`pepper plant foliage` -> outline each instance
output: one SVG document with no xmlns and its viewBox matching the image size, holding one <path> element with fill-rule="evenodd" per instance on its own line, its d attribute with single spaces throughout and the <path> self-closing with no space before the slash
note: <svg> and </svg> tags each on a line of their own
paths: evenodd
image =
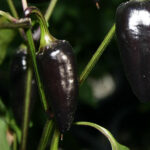
<svg viewBox="0 0 150 150">
<path fill-rule="evenodd" d="M 34 1 L 27 3 L 26 0 L 22 0 L 22 4 L 17 1 L 8 0 L 6 1 L 1 1 L 0 4 L 3 4 L 3 8 L 0 7 L 0 74 L 0 84 L 3 85 L 4 92 L 9 90 L 9 88 L 5 85 L 9 85 L 10 77 L 9 73 L 9 69 L 13 56 L 20 44 L 26 45 L 28 50 L 28 56 L 30 61 L 26 62 L 26 60 L 23 56 L 22 63 L 24 68 L 26 65 L 25 63 L 29 63 L 30 66 L 26 73 L 26 79 L 24 84 L 25 88 L 21 87 L 17 91 L 20 95 L 24 88 L 24 97 L 22 97 L 23 103 L 22 125 L 20 126 L 17 122 L 15 114 L 13 114 L 12 102 L 11 96 L 1 95 L 0 104 L 0 145 L 3 150 L 15 150 L 19 149 L 23 150 L 28 149 L 32 149 L 32 143 L 37 142 L 35 148 L 39 150 L 49 149 L 53 150 L 57 150 L 60 142 L 64 143 L 63 142 L 63 136 L 61 132 L 57 127 L 57 117 L 55 123 L 55 114 L 50 116 L 48 104 L 46 100 L 48 95 L 45 94 L 40 74 L 39 73 L 39 69 L 36 62 L 36 53 L 39 46 L 39 42 L 40 36 L 36 39 L 34 37 L 34 30 L 38 31 L 37 22 L 38 22 L 37 18 L 28 17 L 24 17 L 24 10 L 22 10 L 22 6 L 25 10 L 30 4 L 35 5 L 40 8 L 41 14 L 43 13 L 49 2 L 42 3 L 38 2 L 34 3 Z M 69 34 L 69 30 L 72 30 L 71 22 L 63 24 L 63 21 L 61 24 L 62 28 L 58 31 L 60 32 L 55 31 L 55 25 L 49 21 L 51 15 L 53 15 L 53 19 L 56 24 L 59 20 L 63 18 L 62 14 L 71 13 L 74 18 L 79 13 L 73 8 L 66 10 L 67 5 L 63 5 L 61 1 L 57 7 L 56 0 L 51 0 L 51 1 L 45 15 L 42 19 L 48 21 L 44 24 L 39 23 L 41 28 L 41 36 L 43 33 L 42 26 L 45 25 L 45 26 L 49 25 L 56 36 L 62 39 L 66 38 Z M 85 68 L 79 69 L 80 74 L 78 74 L 79 78 L 79 87 L 84 82 L 98 61 L 103 52 L 106 48 L 112 39 L 115 32 L 115 26 L 112 22 L 112 27 L 106 35 L 104 39 L 92 57 L 89 57 L 89 62 Z M 74 126 L 88 126 L 92 127 L 96 129 L 100 132 L 109 140 L 112 150 L 129 150 L 126 146 L 119 144 L 109 131 L 103 127 L 94 123 L 88 122 L 79 122 L 74 123 Z M 33 113 L 34 118 L 29 116 L 30 114 L 29 112 L 33 107 L 29 104 L 32 103 L 32 82 L 36 82 L 38 87 L 38 93 L 40 96 L 36 97 L 36 104 L 34 108 L 38 112 L 37 114 Z M 82 48 L 78 44 L 82 45 L 83 41 L 79 39 L 80 43 L 76 40 L 74 38 L 81 38 L 76 35 L 69 40 L 75 43 L 79 43 L 72 46 L 75 47 L 74 53 L 77 57 Z M 84 40 L 88 42 L 92 39 L 87 36 Z M 3 75 L 1 70 L 6 71 L 6 76 Z M 39 125 L 43 130 L 37 130 Z M 38 132 L 38 136 L 33 135 L 37 132 Z M 57 13 L 54 8 L 56 4 Z M 36 80 L 31 79 L 36 76 Z M 10 95 L 14 95 L 10 91 Z M 16 105 L 15 109 L 19 109 Z M 71 5 L 68 1 L 68 5 Z M 18 78 L 18 80 L 20 76 L 21 72 Z M 69 124 L 73 123 L 71 121 Z M 90 26 L 90 22 L 88 25 Z M 16 68 L 19 66 L 15 66 Z M 60 141 L 61 137 L 62 141 Z"/>
</svg>

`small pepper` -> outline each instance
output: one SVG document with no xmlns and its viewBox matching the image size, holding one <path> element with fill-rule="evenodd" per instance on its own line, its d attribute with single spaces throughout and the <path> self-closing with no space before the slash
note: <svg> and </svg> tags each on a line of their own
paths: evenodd
<svg viewBox="0 0 150 150">
<path fill-rule="evenodd" d="M 45 21 L 44 18 L 38 9 L 34 7 L 28 7 L 25 12 L 25 16 L 28 17 L 31 15 L 35 15 L 39 21 L 41 32 L 40 46 L 39 51 L 38 51 L 36 56 L 37 64 L 39 71 L 39 72 L 44 89 L 47 100 L 54 113 L 55 119 L 58 127 L 61 133 L 63 133 L 68 130 L 69 130 L 73 121 L 75 112 L 77 105 L 78 82 L 77 77 L 75 58 L 72 49 L 71 45 L 67 41 L 63 40 L 58 40 L 52 36 L 49 32 Z"/>
</svg>

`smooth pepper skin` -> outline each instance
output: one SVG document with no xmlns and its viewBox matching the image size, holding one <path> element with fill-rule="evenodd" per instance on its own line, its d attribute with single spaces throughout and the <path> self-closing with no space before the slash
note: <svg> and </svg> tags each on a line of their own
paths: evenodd
<svg viewBox="0 0 150 150">
<path fill-rule="evenodd" d="M 116 32 L 118 43 L 119 45 L 121 58 L 123 63 L 125 72 L 133 92 L 137 97 L 140 101 L 145 102 L 150 101 L 150 1 L 144 1 L 134 0 L 124 3 L 123 3 L 117 8 L 116 17 Z"/>
<path fill-rule="evenodd" d="M 29 56 L 27 53 L 26 49 L 20 48 L 16 51 L 16 52 L 12 60 L 11 66 L 10 69 L 10 74 L 11 92 L 11 104 L 14 115 L 15 118 L 19 126 L 21 126 L 23 120 L 24 106 L 25 92 L 26 88 L 27 74 L 27 70 L 29 66 L 28 62 L 29 60 Z M 34 77 L 32 80 L 31 91 L 32 89 L 31 96 L 30 95 L 31 99 L 30 111 L 29 109 L 31 115 L 31 113 L 32 109 L 38 94 L 37 91 L 37 87 Z"/>
<path fill-rule="evenodd" d="M 48 46 L 44 47 L 37 55 L 37 63 L 42 82 L 43 82 L 45 92 L 48 102 L 50 105 L 54 113 L 57 125 L 61 133 L 63 133 L 68 130 L 69 130 L 73 121 L 76 108 L 77 104 L 77 99 L 76 101 L 78 90 L 78 85 L 75 61 L 74 54 L 73 54 L 71 45 L 66 41 L 64 40 L 57 40 L 53 42 Z"/>
</svg>

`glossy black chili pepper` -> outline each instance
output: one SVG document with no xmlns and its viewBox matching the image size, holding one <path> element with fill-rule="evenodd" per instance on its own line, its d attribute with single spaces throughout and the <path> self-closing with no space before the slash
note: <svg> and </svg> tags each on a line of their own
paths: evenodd
<svg viewBox="0 0 150 150">
<path fill-rule="evenodd" d="M 18 125 L 22 125 L 21 124 L 23 120 L 23 116 L 25 93 L 26 88 L 27 74 L 27 70 L 29 65 L 28 62 L 28 58 L 27 50 L 23 48 L 19 48 L 15 54 L 11 64 L 10 76 L 11 88 L 11 102 L 12 108 L 14 115 L 15 118 L 18 124 Z M 34 77 L 32 80 L 32 84 L 31 91 L 32 89 L 31 98 L 30 112 L 31 114 L 31 111 L 35 102 L 35 100 L 37 97 L 37 87 Z"/>
<path fill-rule="evenodd" d="M 126 75 L 128 79 L 132 89 L 137 98 L 143 102 L 150 101 L 150 1 L 131 0 L 133 1 L 126 2 L 120 5 L 117 10 L 116 15 L 116 32 L 120 50 L 121 59 L 122 59 Z"/>
<path fill-rule="evenodd" d="M 69 130 L 73 121 L 75 112 L 77 106 L 77 102 L 78 84 L 77 77 L 75 60 L 71 45 L 67 41 L 63 40 L 58 40 L 56 39 L 49 33 L 46 22 L 43 16 L 37 8 L 33 7 L 30 7 L 25 10 L 25 15 L 26 17 L 30 17 L 30 15 L 35 15 L 38 21 L 39 21 L 41 32 L 40 47 L 38 52 L 37 53 L 36 58 L 40 76 L 42 81 L 46 97 L 47 100 L 54 113 L 55 119 L 58 127 L 61 133 L 63 133 L 68 130 Z"/>
<path fill-rule="evenodd" d="M 60 130 L 62 133 L 69 129 L 73 121 L 75 110 L 76 110 L 77 102 L 76 98 L 77 98 L 78 85 L 77 76 L 75 65 L 75 60 L 71 45 L 66 41 L 62 40 L 57 40 L 50 45 L 52 46 L 48 46 L 44 47 L 42 51 L 37 54 L 37 62 L 39 70 L 40 76 L 41 74 L 41 79 L 43 82 L 44 87 L 46 96 L 50 103 L 55 115 L 56 121 Z"/>
</svg>

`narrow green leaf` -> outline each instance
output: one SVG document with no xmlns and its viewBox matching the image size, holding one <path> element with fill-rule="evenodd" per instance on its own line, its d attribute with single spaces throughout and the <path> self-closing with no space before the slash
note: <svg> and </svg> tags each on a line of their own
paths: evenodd
<svg viewBox="0 0 150 150">
<path fill-rule="evenodd" d="M 111 145 L 112 149 L 113 150 L 129 150 L 129 148 L 123 145 L 119 144 L 109 131 L 101 126 L 98 125 L 94 123 L 88 122 L 77 122 L 74 124 L 78 125 L 89 126 L 94 128 L 101 132 L 109 141 Z"/>
<path fill-rule="evenodd" d="M 7 126 L 6 122 L 2 119 L 0 119 L 0 149 L 3 150 L 10 150 L 10 149 L 6 136 Z"/>
</svg>

